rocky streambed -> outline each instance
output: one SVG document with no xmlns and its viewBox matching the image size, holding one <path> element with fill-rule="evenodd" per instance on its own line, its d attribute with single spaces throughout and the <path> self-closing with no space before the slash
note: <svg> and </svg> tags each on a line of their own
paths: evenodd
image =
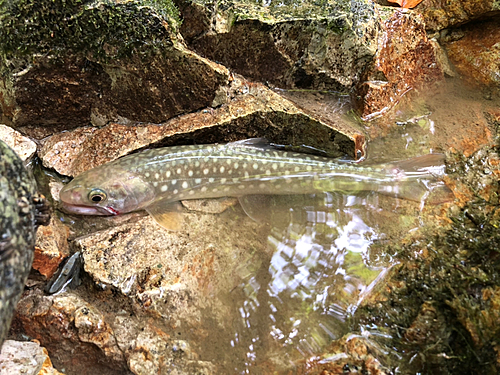
<svg viewBox="0 0 500 375">
<path fill-rule="evenodd" d="M 29 153 L 39 189 L 55 209 L 49 226 L 38 228 L 33 266 L 0 359 L 2 365 L 23 362 L 14 356 L 37 358 L 21 371 L 75 374 L 258 374 L 415 373 L 490 374 L 498 372 L 498 308 L 499 270 L 498 201 L 500 101 L 500 6 L 494 2 L 425 0 L 412 10 L 370 1 L 307 2 L 153 1 L 17 1 L 0 4 L 0 88 L 1 138 L 19 153 Z M 354 196 L 348 192 L 319 199 L 293 201 L 290 217 L 270 223 L 257 222 L 248 217 L 234 199 L 183 201 L 187 222 L 180 232 L 161 229 L 144 211 L 115 217 L 90 217 L 64 214 L 60 208 L 58 191 L 70 178 L 99 165 L 146 148 L 224 142 L 261 137 L 290 149 L 358 160 L 362 163 L 381 163 L 437 152 L 446 154 L 446 183 L 454 197 L 425 204 L 376 195 Z"/>
</svg>

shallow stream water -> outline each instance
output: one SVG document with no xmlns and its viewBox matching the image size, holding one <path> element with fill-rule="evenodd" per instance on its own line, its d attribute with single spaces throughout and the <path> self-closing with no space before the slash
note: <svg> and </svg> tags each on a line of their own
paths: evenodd
<svg viewBox="0 0 500 375">
<path fill-rule="evenodd" d="M 272 220 L 259 231 L 257 240 L 264 250 L 257 250 L 244 243 L 240 245 L 252 255 L 235 269 L 225 269 L 212 277 L 233 278 L 234 285 L 226 289 L 211 289 L 205 297 L 217 300 L 227 310 L 223 325 L 212 316 L 215 312 L 204 306 L 191 306 L 200 310 L 200 329 L 182 331 L 182 337 L 190 343 L 201 360 L 212 362 L 217 367 L 217 373 L 237 374 L 304 373 L 309 362 L 326 353 L 331 342 L 348 334 L 363 336 L 379 349 L 381 363 L 389 355 L 397 355 L 397 349 L 384 347 L 387 336 L 375 326 L 361 325 L 356 321 L 356 311 L 376 290 L 383 288 L 389 271 L 403 261 L 394 250 L 394 245 L 411 240 L 413 234 L 429 224 L 435 226 L 436 216 L 444 210 L 438 204 L 403 200 L 377 194 L 351 195 L 347 192 L 302 196 L 276 197 L 270 209 Z M 362 124 L 373 138 L 368 145 L 368 162 L 378 163 L 409 158 L 434 152 L 448 152 L 454 150 L 470 154 L 482 145 L 492 142 L 491 130 L 475 117 L 485 109 L 498 107 L 498 102 L 483 99 L 481 94 L 459 86 L 455 81 L 449 81 L 441 90 L 394 109 L 386 118 L 374 124 Z M 343 116 L 349 111 L 345 99 L 323 93 L 287 93 L 302 102 L 302 107 Z M 93 230 L 92 226 L 82 226 L 75 217 L 62 217 L 81 235 Z M 220 214 L 226 222 L 235 222 L 242 211 L 236 208 Z M 232 236 L 232 232 L 223 226 L 213 227 L 221 238 Z"/>
</svg>

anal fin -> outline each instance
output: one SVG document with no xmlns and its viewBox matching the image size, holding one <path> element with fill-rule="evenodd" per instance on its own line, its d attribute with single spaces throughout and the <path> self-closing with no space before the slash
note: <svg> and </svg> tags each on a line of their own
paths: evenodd
<svg viewBox="0 0 500 375">
<path fill-rule="evenodd" d="M 153 218 L 159 225 L 168 230 L 173 231 L 177 231 L 181 230 L 183 226 L 184 220 L 183 208 L 180 202 L 173 202 L 164 203 L 161 201 L 156 203 L 151 206 L 146 208 L 146 210 Z"/>
</svg>

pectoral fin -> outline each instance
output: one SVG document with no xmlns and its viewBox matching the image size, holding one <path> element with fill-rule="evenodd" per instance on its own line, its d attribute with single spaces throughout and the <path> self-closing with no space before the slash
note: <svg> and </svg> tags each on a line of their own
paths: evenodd
<svg viewBox="0 0 500 375">
<path fill-rule="evenodd" d="M 171 231 L 178 231 L 182 229 L 184 220 L 183 210 L 182 206 L 179 202 L 171 203 L 173 202 L 164 203 L 161 201 L 145 209 L 154 219 L 156 222 L 164 228 Z"/>
</svg>

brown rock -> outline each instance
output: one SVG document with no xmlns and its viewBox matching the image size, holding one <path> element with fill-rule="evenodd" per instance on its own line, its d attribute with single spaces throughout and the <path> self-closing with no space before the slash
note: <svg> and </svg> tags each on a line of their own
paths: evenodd
<svg viewBox="0 0 500 375">
<path fill-rule="evenodd" d="M 434 48 L 428 39 L 422 18 L 417 16 L 413 13 L 395 11 L 392 16 L 382 23 L 382 34 L 379 38 L 380 46 L 372 66 L 367 72 L 365 77 L 357 87 L 354 98 L 358 109 L 364 120 L 370 120 L 381 116 L 389 111 L 402 100 L 412 95 L 416 91 L 425 89 L 444 78 L 442 67 L 438 64 Z"/>
<path fill-rule="evenodd" d="M 341 91 L 347 91 L 359 76 L 360 71 L 371 61 L 376 49 L 375 36 L 377 32 L 378 13 L 371 2 L 363 0 L 356 0 L 353 6 L 350 1 L 341 0 L 334 2 L 319 3 L 307 1 L 298 4 L 282 3 L 278 4 L 241 1 L 229 1 L 208 6 L 206 2 L 195 0 L 177 0 L 184 20 L 180 30 L 190 46 L 205 57 L 219 62 L 250 79 L 263 82 L 269 82 L 280 87 L 292 87 L 330 89 Z"/>
<path fill-rule="evenodd" d="M 42 0 L 33 7 L 18 3 L 6 4 L 2 13 L 2 31 L 0 35 L 0 45 L 4 46 L 0 67 L 3 73 L 0 79 L 0 112 L 7 123 L 36 138 L 41 138 L 59 131 L 89 125 L 91 121 L 98 127 L 112 121 L 123 123 L 142 121 L 159 123 L 177 115 L 194 111 L 211 105 L 220 86 L 227 83 L 229 72 L 223 67 L 201 57 L 186 48 L 176 32 L 179 22 L 176 8 L 171 1 L 145 4 L 139 1 L 119 2 L 100 2 L 62 7 L 49 1 Z M 26 24 L 40 24 L 44 26 L 26 28 Z M 64 28 L 59 26 L 69 20 L 71 24 Z"/>
<path fill-rule="evenodd" d="M 318 120 L 299 109 L 291 102 L 261 85 L 238 80 L 231 88 L 231 100 L 215 109 L 209 109 L 177 117 L 163 124 L 141 124 L 129 125 L 111 124 L 103 128 L 81 128 L 72 132 L 60 133 L 48 139 L 44 144 L 39 154 L 45 166 L 56 170 L 62 174 L 74 176 L 96 166 L 110 161 L 151 144 L 169 145 L 191 143 L 211 143 L 257 137 L 265 137 L 271 141 L 281 144 L 307 144 L 326 151 L 332 156 L 339 156 L 345 153 L 354 156 L 363 156 L 365 151 L 365 138 L 361 132 L 345 121 L 336 123 Z"/>
<path fill-rule="evenodd" d="M 494 21 L 485 22 L 465 26 L 461 29 L 464 33 L 462 37 L 445 45 L 450 60 L 454 65 L 459 74 L 470 84 L 476 88 L 483 89 L 488 88 L 496 93 L 500 93 L 500 22 L 496 20 Z"/>
<path fill-rule="evenodd" d="M 58 268 L 60 263 L 69 255 L 68 239 L 69 229 L 56 218 L 53 216 L 48 226 L 42 226 L 38 228 L 35 247 L 35 254 L 33 262 L 33 268 L 49 279 L 51 278 Z"/>
<path fill-rule="evenodd" d="M 500 4 L 494 0 L 425 0 L 416 8 L 424 17 L 427 30 L 438 31 L 450 27 L 460 25 L 479 18 L 484 18 L 494 16 L 500 14 Z"/>
</svg>

